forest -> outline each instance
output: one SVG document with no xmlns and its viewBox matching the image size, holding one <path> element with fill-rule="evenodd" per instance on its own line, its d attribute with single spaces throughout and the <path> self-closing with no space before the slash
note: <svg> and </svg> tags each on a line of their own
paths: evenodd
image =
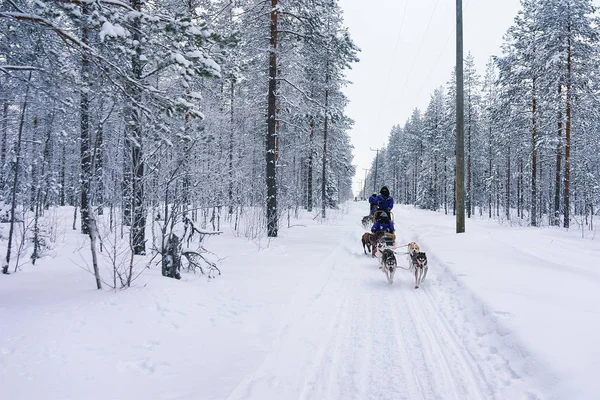
<svg viewBox="0 0 600 400">
<path fill-rule="evenodd" d="M 188 0 L 184 1 L 100 0 L 0 0 L 0 205 L 3 239 L 8 246 L 2 265 L 4 274 L 12 269 L 11 250 L 30 244 L 33 263 L 48 243 L 51 220 L 43 216 L 57 207 L 74 207 L 73 228 L 90 237 L 92 254 L 115 231 L 128 243 L 130 256 L 152 254 L 163 256 L 163 272 L 170 276 L 167 255 L 184 226 L 191 232 L 218 233 L 221 219 L 229 220 L 237 231 L 245 217 L 246 229 L 241 234 L 251 237 L 264 234 L 275 238 L 282 216 L 297 215 L 299 209 L 314 210 L 322 217 L 352 196 L 354 170 L 349 132 L 353 122 L 344 112 L 347 100 L 342 91 L 347 82 L 344 71 L 357 61 L 358 47 L 352 42 L 336 0 Z M 150 225 L 157 221 L 161 240 L 147 238 Z"/>
<path fill-rule="evenodd" d="M 473 55 L 467 54 L 464 63 L 465 206 L 468 218 L 477 215 L 523 225 L 570 227 L 573 223 L 582 229 L 593 229 L 593 221 L 600 207 L 600 123 L 599 74 L 600 60 L 598 11 L 590 0 L 524 0 L 513 24 L 505 34 L 501 54 L 489 58 L 485 72 L 477 72 Z M 455 74 L 452 73 L 448 83 L 435 90 L 425 111 L 416 108 L 405 124 L 392 127 L 386 148 L 375 156 L 363 190 L 368 198 L 370 189 L 386 183 L 399 202 L 451 214 L 455 212 L 455 145 L 456 105 Z"/>
</svg>

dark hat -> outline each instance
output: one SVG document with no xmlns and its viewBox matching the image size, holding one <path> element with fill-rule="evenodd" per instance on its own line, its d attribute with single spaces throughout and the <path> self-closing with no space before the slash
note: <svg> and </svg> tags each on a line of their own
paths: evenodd
<svg viewBox="0 0 600 400">
<path fill-rule="evenodd" d="M 386 194 L 386 192 L 389 196 L 389 190 L 387 186 L 383 186 L 380 191 L 381 194 Z"/>
</svg>

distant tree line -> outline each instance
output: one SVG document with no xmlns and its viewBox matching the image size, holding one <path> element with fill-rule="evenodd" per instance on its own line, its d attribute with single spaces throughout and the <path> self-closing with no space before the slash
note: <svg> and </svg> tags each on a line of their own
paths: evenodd
<svg viewBox="0 0 600 400">
<path fill-rule="evenodd" d="M 550 225 L 569 227 L 575 218 L 593 230 L 593 218 L 600 206 L 600 101 L 598 97 L 600 64 L 598 12 L 590 0 L 522 0 L 522 7 L 505 37 L 501 55 L 490 58 L 483 76 L 476 71 L 473 57 L 469 54 L 465 60 L 465 166 L 466 210 L 468 218 L 476 214 L 507 220 L 519 219 L 533 226 Z M 398 201 L 428 209 L 454 213 L 455 155 L 455 74 L 446 87 L 435 89 L 426 111 L 415 109 L 406 124 L 393 127 L 384 154 L 379 156 L 378 181 L 389 185 Z M 370 173 L 367 188 L 375 177 Z"/>
</svg>

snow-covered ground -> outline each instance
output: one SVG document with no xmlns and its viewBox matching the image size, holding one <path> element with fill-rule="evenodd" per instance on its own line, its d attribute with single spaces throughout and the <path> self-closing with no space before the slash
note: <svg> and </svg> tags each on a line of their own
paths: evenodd
<svg viewBox="0 0 600 400">
<path fill-rule="evenodd" d="M 94 290 L 94 279 L 83 268 L 79 250 L 87 257 L 84 238 L 64 223 L 63 246 L 54 249 L 54 258 L 47 257 L 7 277 L 0 277 L 0 399 L 255 399 L 268 400 L 307 399 L 600 399 L 600 352 L 598 307 L 600 300 L 600 245 L 597 240 L 581 239 L 577 233 L 555 229 L 511 228 L 488 221 L 468 221 L 466 234 L 454 235 L 454 218 L 398 205 L 395 210 L 398 243 L 416 240 L 429 257 L 430 271 L 421 289 L 414 290 L 414 278 L 406 271 L 398 270 L 394 284 L 389 285 L 373 259 L 362 254 L 360 219 L 367 208 L 366 203 L 352 203 L 323 224 L 306 215 L 291 228 L 281 228 L 280 238 L 260 245 L 234 236 L 228 229 L 223 236 L 210 238 L 207 247 L 225 259 L 220 264 L 223 275 L 211 280 L 185 273 L 181 282 L 161 277 L 157 266 L 143 273 L 131 289 L 118 292 Z"/>
</svg>

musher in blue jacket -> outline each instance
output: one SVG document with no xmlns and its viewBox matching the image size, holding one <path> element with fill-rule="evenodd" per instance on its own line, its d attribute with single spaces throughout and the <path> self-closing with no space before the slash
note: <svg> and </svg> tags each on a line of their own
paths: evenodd
<svg viewBox="0 0 600 400">
<path fill-rule="evenodd" d="M 379 210 L 383 210 L 387 212 L 389 212 L 392 210 L 394 203 L 393 199 L 390 195 L 390 194 L 389 190 L 387 186 L 383 186 L 380 191 L 380 194 L 377 196 L 376 201 L 378 209 Z"/>
<path fill-rule="evenodd" d="M 375 223 L 371 229 L 372 233 L 379 234 L 386 233 L 394 233 L 395 229 L 393 223 L 389 218 L 389 216 L 386 212 L 382 212 L 378 214 L 377 219 Z"/>
<path fill-rule="evenodd" d="M 372 216 L 375 211 L 376 211 L 378 207 L 377 202 L 377 198 L 378 196 L 376 192 L 374 192 L 369 198 L 368 200 L 370 205 L 370 211 L 369 215 Z"/>
<path fill-rule="evenodd" d="M 389 215 L 384 211 L 380 211 L 377 215 L 375 224 L 371 227 L 371 232 L 376 235 L 377 239 L 381 238 L 385 233 L 389 233 L 394 234 L 395 230 L 393 223 L 390 219 Z M 372 252 L 373 256 L 376 254 L 376 246 L 373 246 Z"/>
</svg>

